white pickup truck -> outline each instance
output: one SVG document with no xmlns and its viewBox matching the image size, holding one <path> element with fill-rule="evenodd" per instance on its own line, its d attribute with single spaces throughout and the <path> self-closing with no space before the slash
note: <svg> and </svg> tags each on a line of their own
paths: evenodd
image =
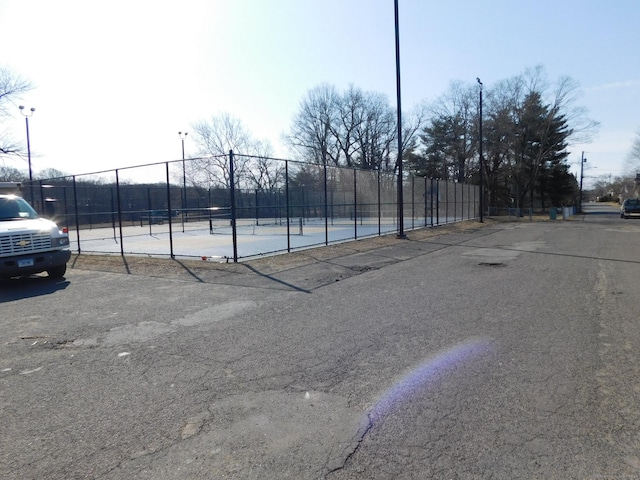
<svg viewBox="0 0 640 480">
<path fill-rule="evenodd" d="M 20 187 L 19 183 L 0 182 L 0 279 L 30 275 L 45 272 L 52 278 L 62 278 L 66 272 L 66 265 L 71 256 L 68 233 L 59 229 L 55 223 L 45 218 L 41 218 L 28 202 L 18 195 L 8 192 L 18 192 Z"/>
</svg>

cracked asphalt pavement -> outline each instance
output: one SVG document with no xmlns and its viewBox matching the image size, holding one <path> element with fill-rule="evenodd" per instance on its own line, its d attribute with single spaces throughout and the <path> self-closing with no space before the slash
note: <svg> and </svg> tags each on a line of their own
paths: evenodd
<svg viewBox="0 0 640 480">
<path fill-rule="evenodd" d="M 640 222 L 624 221 L 606 207 L 590 205 L 586 215 L 563 221 L 470 223 L 408 232 L 408 239 L 378 238 L 235 264 L 133 258 L 80 256 L 73 258 L 65 280 L 52 281 L 41 275 L 0 284 L 0 479 L 309 479 L 640 478 L 640 329 L 636 306 L 640 251 Z"/>
</svg>

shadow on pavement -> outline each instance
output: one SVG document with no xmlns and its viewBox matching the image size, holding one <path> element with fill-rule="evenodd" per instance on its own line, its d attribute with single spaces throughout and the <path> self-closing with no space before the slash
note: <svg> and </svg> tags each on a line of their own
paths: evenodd
<svg viewBox="0 0 640 480">
<path fill-rule="evenodd" d="M 24 277 L 0 281 L 0 303 L 51 294 L 61 290 L 66 289 L 70 282 L 64 278 L 56 279 L 49 278 L 48 276 L 34 276 Z"/>
</svg>

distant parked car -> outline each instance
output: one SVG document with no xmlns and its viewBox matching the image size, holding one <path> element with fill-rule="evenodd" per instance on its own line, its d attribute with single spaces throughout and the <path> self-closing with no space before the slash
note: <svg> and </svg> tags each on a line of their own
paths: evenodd
<svg viewBox="0 0 640 480">
<path fill-rule="evenodd" d="M 621 218 L 627 219 L 633 217 L 640 217 L 640 199 L 636 198 L 632 199 L 628 199 L 624 200 L 621 206 L 620 213 Z"/>
</svg>

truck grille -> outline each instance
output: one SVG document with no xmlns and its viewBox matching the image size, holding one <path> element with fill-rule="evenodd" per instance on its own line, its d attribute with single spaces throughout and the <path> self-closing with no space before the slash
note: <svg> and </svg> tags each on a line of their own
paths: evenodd
<svg viewBox="0 0 640 480">
<path fill-rule="evenodd" d="M 0 236 L 0 255 L 7 255 L 12 254 L 16 255 L 25 254 L 32 252 L 44 250 L 51 248 L 51 235 L 46 231 L 45 233 L 30 233 L 16 234 L 5 236 Z"/>
</svg>

